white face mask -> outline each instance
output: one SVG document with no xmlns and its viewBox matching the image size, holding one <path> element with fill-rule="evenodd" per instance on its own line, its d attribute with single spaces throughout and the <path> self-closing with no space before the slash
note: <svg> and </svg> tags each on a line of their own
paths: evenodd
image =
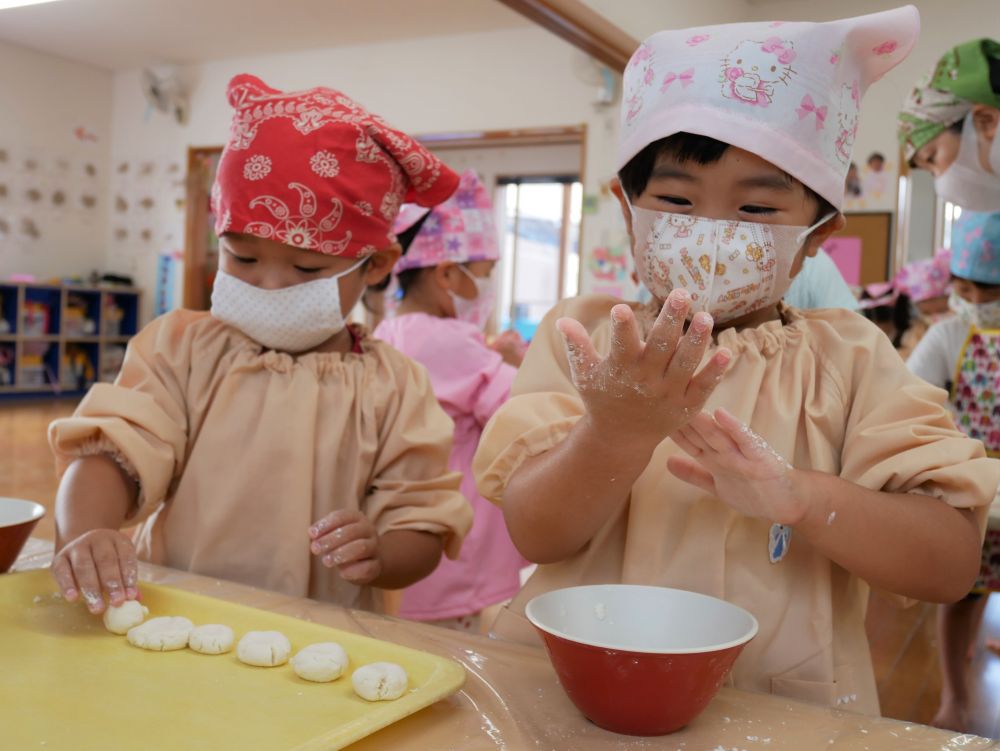
<svg viewBox="0 0 1000 751">
<path fill-rule="evenodd" d="M 969 302 L 953 291 L 949 299 L 949 307 L 965 324 L 981 329 L 1000 329 L 1000 300 L 987 303 L 977 304 Z"/>
<path fill-rule="evenodd" d="M 971 211 L 993 211 L 1000 210 L 1000 137 L 995 137 L 991 146 L 989 160 L 993 173 L 988 172 L 981 165 L 978 152 L 978 136 L 970 113 L 966 118 L 963 126 L 959 151 L 953 164 L 942 174 L 934 179 L 935 191 L 939 197 Z"/>
<path fill-rule="evenodd" d="M 211 315 L 221 321 L 236 328 L 266 348 L 294 353 L 305 351 L 317 346 L 342 330 L 346 325 L 341 309 L 339 279 L 357 270 L 368 259 L 361 259 L 358 263 L 337 275 L 279 289 L 264 289 L 247 283 L 219 269 L 212 291 Z"/>
<path fill-rule="evenodd" d="M 481 330 L 485 328 L 494 309 L 497 297 L 496 282 L 493 273 L 486 277 L 477 277 L 465 267 L 459 264 L 457 267 L 473 281 L 477 289 L 477 296 L 468 300 L 448 290 L 455 308 L 456 318 L 474 325 Z"/>
<path fill-rule="evenodd" d="M 788 226 L 713 219 L 645 209 L 631 206 L 632 227 L 637 245 L 636 256 L 637 271 L 642 282 L 657 299 L 664 300 L 674 288 L 686 288 L 692 299 L 691 314 L 702 311 L 709 313 L 718 323 L 734 319 L 779 303 L 791 284 L 791 270 L 798 252 L 812 231 L 827 221 L 832 215 L 825 217 L 810 227 Z"/>
</svg>

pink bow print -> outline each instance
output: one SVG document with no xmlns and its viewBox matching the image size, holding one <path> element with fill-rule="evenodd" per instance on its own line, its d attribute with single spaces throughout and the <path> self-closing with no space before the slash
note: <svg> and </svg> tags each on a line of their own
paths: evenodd
<svg viewBox="0 0 1000 751">
<path fill-rule="evenodd" d="M 771 37 L 764 42 L 760 49 L 766 53 L 775 53 L 782 64 L 787 65 L 791 64 L 796 58 L 796 54 L 793 49 L 786 47 L 784 41 L 778 37 Z"/>
<path fill-rule="evenodd" d="M 661 85 L 660 92 L 665 93 L 675 81 L 679 81 L 684 89 L 694 83 L 694 69 L 690 68 L 678 74 L 671 71 L 665 76 Z"/>
<path fill-rule="evenodd" d="M 696 46 L 704 42 L 709 40 L 710 35 L 698 34 L 700 35 L 695 35 L 687 39 L 686 42 L 688 46 Z"/>
<path fill-rule="evenodd" d="M 873 48 L 873 52 L 878 55 L 889 55 L 896 51 L 898 44 L 895 40 L 888 40 Z"/>
<path fill-rule="evenodd" d="M 807 118 L 810 114 L 814 114 L 816 118 L 816 131 L 821 130 L 824 126 L 828 111 L 827 106 L 817 107 L 809 94 L 805 94 L 797 111 L 800 120 Z"/>
</svg>

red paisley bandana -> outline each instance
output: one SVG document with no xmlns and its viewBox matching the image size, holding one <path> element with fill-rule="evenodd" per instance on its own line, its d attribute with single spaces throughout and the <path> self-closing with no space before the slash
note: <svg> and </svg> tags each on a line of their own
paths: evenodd
<svg viewBox="0 0 1000 751">
<path fill-rule="evenodd" d="M 350 258 L 363 258 L 395 242 L 391 227 L 404 201 L 431 207 L 447 199 L 457 188 L 459 176 L 415 140 L 393 128 L 336 90 L 321 87 L 287 94 L 271 88 L 254 76 L 243 74 L 231 79 L 227 98 L 235 110 L 229 140 L 222 155 L 212 193 L 217 235 L 229 232 L 254 235 L 299 248 Z"/>
</svg>

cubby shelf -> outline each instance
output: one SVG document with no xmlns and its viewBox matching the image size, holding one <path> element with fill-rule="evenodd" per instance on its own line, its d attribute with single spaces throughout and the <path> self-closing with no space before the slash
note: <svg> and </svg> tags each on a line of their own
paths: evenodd
<svg viewBox="0 0 1000 751">
<path fill-rule="evenodd" d="M 141 291 L 130 287 L 37 284 L 0 281 L 0 399 L 30 396 L 63 395 L 82 393 L 97 380 L 112 380 L 117 375 L 127 342 L 139 329 Z"/>
</svg>

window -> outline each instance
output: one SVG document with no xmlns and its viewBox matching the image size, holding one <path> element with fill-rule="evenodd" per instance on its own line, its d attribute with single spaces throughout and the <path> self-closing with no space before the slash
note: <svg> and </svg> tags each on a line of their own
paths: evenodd
<svg viewBox="0 0 1000 751">
<path fill-rule="evenodd" d="M 582 206 L 582 187 L 578 176 L 568 176 L 499 178 L 496 203 L 501 244 L 500 280 L 500 299 L 497 315 L 498 330 L 516 329 L 527 341 L 531 339 L 545 314 L 560 300 L 577 295 L 579 291 L 580 265 L 579 241 Z"/>
</svg>

